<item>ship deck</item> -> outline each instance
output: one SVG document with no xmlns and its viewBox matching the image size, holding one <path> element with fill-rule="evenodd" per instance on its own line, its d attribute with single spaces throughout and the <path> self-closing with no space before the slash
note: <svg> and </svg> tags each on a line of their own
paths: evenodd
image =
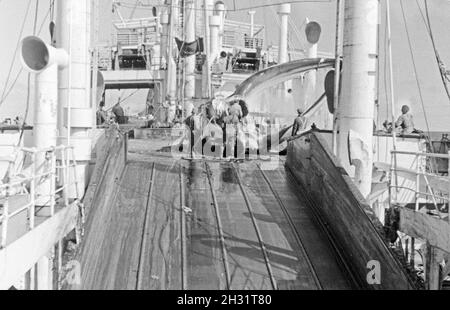
<svg viewBox="0 0 450 310">
<path fill-rule="evenodd" d="M 316 216 L 290 174 L 281 162 L 278 168 L 270 170 L 261 169 L 262 162 L 253 161 L 239 162 L 218 162 L 202 160 L 196 161 L 179 160 L 143 151 L 143 142 L 131 140 L 128 163 L 111 196 L 104 196 L 110 201 L 100 210 L 93 210 L 82 247 L 78 257 L 82 269 L 81 286 L 72 289 L 114 289 L 125 290 L 144 289 L 167 290 L 248 290 L 297 289 L 315 290 L 320 289 L 349 289 L 350 284 L 333 249 Z"/>
</svg>

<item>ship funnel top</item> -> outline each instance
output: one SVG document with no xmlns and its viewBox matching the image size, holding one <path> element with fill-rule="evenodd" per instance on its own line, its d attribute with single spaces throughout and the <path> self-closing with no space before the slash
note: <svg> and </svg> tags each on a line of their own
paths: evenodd
<svg viewBox="0 0 450 310">
<path fill-rule="evenodd" d="M 30 36 L 23 39 L 21 43 L 21 56 L 22 62 L 25 68 L 29 71 L 33 73 L 40 73 L 51 65 L 56 64 L 60 67 L 64 67 L 67 66 L 69 60 L 67 54 L 64 50 L 58 49 L 46 44 L 43 40 L 38 37 L 34 36 Z"/>
</svg>

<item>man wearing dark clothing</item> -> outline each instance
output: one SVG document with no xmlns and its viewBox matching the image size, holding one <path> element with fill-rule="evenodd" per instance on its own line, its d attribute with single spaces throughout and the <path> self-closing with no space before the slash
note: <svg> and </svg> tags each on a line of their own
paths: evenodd
<svg viewBox="0 0 450 310">
<path fill-rule="evenodd" d="M 119 102 L 113 107 L 112 112 L 115 116 L 116 118 L 116 122 L 119 124 L 125 124 L 126 122 L 125 118 L 125 114 L 124 110 L 121 106 L 120 103 L 120 99 Z"/>
<path fill-rule="evenodd" d="M 306 117 L 303 116 L 303 111 L 300 109 L 297 110 L 298 115 L 299 116 L 295 119 L 293 127 L 292 136 L 297 136 L 300 132 L 305 130 L 306 129 L 307 121 Z"/>
<path fill-rule="evenodd" d="M 102 101 L 99 106 L 99 110 L 97 112 L 97 125 L 99 126 L 105 124 L 107 121 L 107 114 L 105 110 L 104 111 L 105 103 Z"/>
</svg>

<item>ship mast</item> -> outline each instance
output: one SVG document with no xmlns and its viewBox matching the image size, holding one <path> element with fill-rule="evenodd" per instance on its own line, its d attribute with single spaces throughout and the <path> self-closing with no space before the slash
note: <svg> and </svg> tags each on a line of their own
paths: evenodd
<svg viewBox="0 0 450 310">
<path fill-rule="evenodd" d="M 351 176 L 355 177 L 355 183 L 366 198 L 371 193 L 373 158 L 373 120 L 375 103 L 376 81 L 378 13 L 379 5 L 378 0 L 346 0 L 345 7 L 344 50 L 343 49 L 344 60 L 343 65 L 344 69 L 342 77 L 342 91 L 340 103 L 340 117 L 338 141 L 338 156 L 341 160 L 343 166 Z"/>
<path fill-rule="evenodd" d="M 185 75 L 184 94 L 184 98 L 191 99 L 195 97 L 195 69 L 196 59 L 195 55 L 185 58 L 184 65 Z M 196 40 L 195 17 L 196 17 L 195 10 L 195 5 L 194 0 L 186 0 L 185 3 L 185 43 L 191 43 Z"/>
<path fill-rule="evenodd" d="M 167 74 L 166 78 L 167 88 L 167 92 L 168 106 L 167 121 L 170 122 L 175 118 L 175 109 L 177 93 L 177 70 L 173 55 L 174 45 L 174 35 L 176 24 L 175 20 L 176 12 L 176 5 L 175 0 L 170 0 L 169 20 L 168 39 L 167 65 Z"/>
</svg>

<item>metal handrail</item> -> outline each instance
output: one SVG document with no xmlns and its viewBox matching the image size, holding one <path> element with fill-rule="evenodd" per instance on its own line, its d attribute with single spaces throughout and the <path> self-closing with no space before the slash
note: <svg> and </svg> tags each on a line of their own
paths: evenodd
<svg viewBox="0 0 450 310">
<path fill-rule="evenodd" d="M 418 191 L 417 191 L 414 189 L 403 186 L 395 186 L 391 185 L 390 188 L 395 189 L 402 189 L 416 193 L 420 195 L 421 196 L 432 196 L 432 194 L 430 193 L 426 193 Z M 434 194 L 434 197 L 438 199 L 443 200 L 450 202 L 450 198 Z"/>
<path fill-rule="evenodd" d="M 14 148 L 25 154 L 31 155 L 32 159 L 31 167 L 32 175 L 21 180 L 0 185 L 0 190 L 7 192 L 1 200 L 4 200 L 3 209 L 3 213 L 0 217 L 0 223 L 2 227 L 2 236 L 0 242 L 0 249 L 6 247 L 7 243 L 9 220 L 28 209 L 28 230 L 35 229 L 35 213 L 36 203 L 38 199 L 46 198 L 50 199 L 44 204 L 50 206 L 50 216 L 55 216 L 56 196 L 63 191 L 64 203 L 67 208 L 69 201 L 67 189 L 75 185 L 77 198 L 79 195 L 78 190 L 78 182 L 76 176 L 76 171 L 74 171 L 74 181 L 69 181 L 69 169 L 76 169 L 76 162 L 74 154 L 74 148 L 71 146 L 64 146 L 60 146 L 40 149 L 19 147 Z M 26 183 L 30 183 L 30 189 L 29 191 L 30 201 L 13 212 L 9 213 L 10 205 L 10 198 L 14 196 L 10 194 L 12 188 L 24 185 Z M 50 153 L 46 161 L 51 164 L 47 171 L 37 173 L 36 160 L 36 154 Z M 38 180 L 51 177 L 50 182 L 50 193 L 46 195 L 37 195 L 36 190 Z M 60 187 L 56 188 L 56 178 L 58 171 L 62 171 L 64 184 Z M 61 165 L 56 165 L 57 157 L 57 152 L 61 152 Z M 11 172 L 7 171 L 7 179 L 11 179 Z"/>
<path fill-rule="evenodd" d="M 415 193 L 415 199 L 416 211 L 419 211 L 419 201 L 421 197 L 431 197 L 435 209 L 439 212 L 437 200 L 448 202 L 450 207 L 450 187 L 449 185 L 447 196 L 441 195 L 446 193 L 441 191 L 442 194 L 436 194 L 427 178 L 434 176 L 429 174 L 425 173 L 424 168 L 420 163 L 420 159 L 435 158 L 446 159 L 450 159 L 450 152 L 447 154 L 425 153 L 421 152 L 395 151 L 391 152 L 392 157 L 391 159 L 392 163 L 391 167 L 389 191 L 389 201 L 391 205 L 397 200 L 398 190 L 405 190 Z M 416 167 L 415 171 L 411 170 L 410 172 L 416 175 L 415 189 L 410 188 L 398 185 L 398 172 L 402 172 L 404 169 L 396 167 L 394 159 L 396 155 L 409 155 L 415 157 L 415 163 Z M 429 192 L 425 193 L 420 191 L 421 185 L 421 176 L 425 179 L 426 190 Z M 450 179 L 450 164 L 448 178 Z M 391 196 L 395 192 L 395 199 Z M 450 208 L 449 209 L 449 221 L 450 223 Z M 442 219 L 440 212 L 438 216 Z M 393 182 L 395 179 L 395 185 Z"/>
<path fill-rule="evenodd" d="M 445 154 L 427 153 L 419 152 L 415 152 L 397 151 L 391 151 L 391 154 L 404 155 L 408 155 L 422 157 L 436 158 L 445 159 L 450 159 L 450 153 L 449 155 Z"/>
</svg>

